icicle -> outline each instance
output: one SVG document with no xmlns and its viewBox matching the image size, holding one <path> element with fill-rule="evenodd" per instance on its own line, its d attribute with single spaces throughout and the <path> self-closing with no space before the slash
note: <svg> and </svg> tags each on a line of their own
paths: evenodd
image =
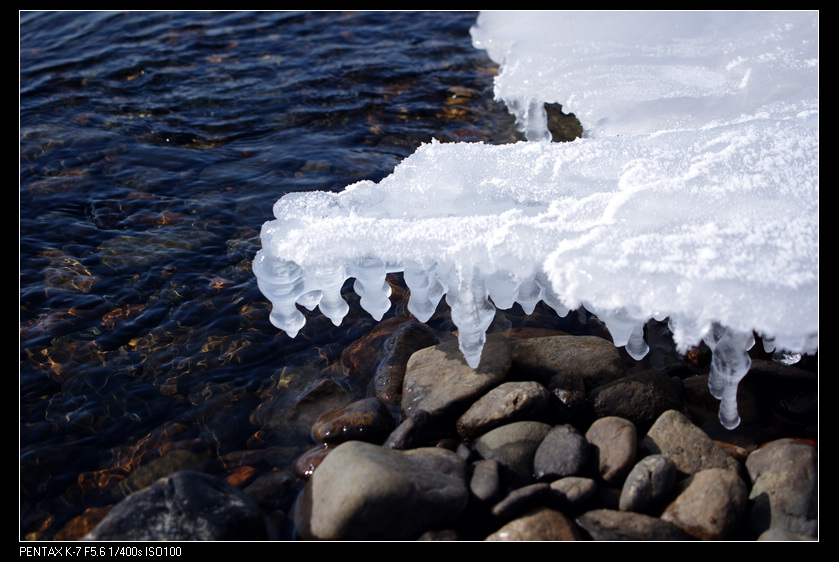
<svg viewBox="0 0 839 562">
<path fill-rule="evenodd" d="M 636 320 L 630 316 L 624 308 L 620 308 L 606 312 L 602 311 L 590 310 L 604 322 L 612 337 L 614 345 L 618 347 L 624 347 L 629 355 L 635 360 L 639 360 L 646 356 L 649 350 L 643 334 L 644 326 L 644 322 Z"/>
<path fill-rule="evenodd" d="M 322 266 L 312 272 L 312 278 L 318 280 L 322 294 L 318 307 L 322 313 L 330 319 L 334 325 L 339 326 L 349 310 L 349 306 L 341 294 L 343 284 L 347 277 L 343 267 L 337 266 L 333 268 Z"/>
<path fill-rule="evenodd" d="M 384 263 L 374 258 L 366 258 L 353 265 L 353 274 L 356 279 L 354 283 L 354 291 L 361 297 L 360 304 L 376 321 L 381 320 L 383 316 L 390 308 L 391 304 L 389 300 L 392 290 L 386 279 L 386 271 Z"/>
<path fill-rule="evenodd" d="M 439 281 L 436 274 L 436 263 L 427 268 L 418 264 L 408 262 L 404 268 L 404 280 L 410 291 L 410 296 L 407 307 L 409 311 L 421 322 L 429 320 L 434 313 L 439 302 L 446 290 Z"/>
<path fill-rule="evenodd" d="M 252 266 L 257 278 L 259 290 L 272 302 L 272 310 L 269 317 L 272 324 L 294 338 L 305 323 L 306 319 L 296 306 L 297 297 L 304 291 L 304 285 L 301 268 L 292 262 L 273 259 L 264 252 L 258 251 Z"/>
<path fill-rule="evenodd" d="M 547 112 L 543 101 L 535 100 L 526 100 L 523 102 L 519 100 L 511 100 L 506 102 L 509 110 L 515 116 L 518 129 L 525 134 L 527 141 L 546 142 L 550 142 L 553 136 L 548 128 Z"/>
<path fill-rule="evenodd" d="M 449 291 L 446 296 L 446 300 L 451 309 L 451 317 L 453 322 L 458 328 L 459 347 L 470 367 L 475 368 L 479 365 L 482 352 L 486 339 L 486 332 L 495 316 L 496 309 L 488 299 L 488 294 L 482 277 L 473 272 L 460 275 L 457 283 L 450 283 Z"/>
<path fill-rule="evenodd" d="M 740 420 L 737 404 L 737 391 L 739 383 L 748 372 L 751 365 L 751 360 L 748 354 L 748 350 L 754 342 L 753 333 L 721 328 L 715 328 L 714 333 L 705 340 L 712 343 L 713 354 L 709 377 L 709 389 L 712 395 L 720 400 L 719 419 L 722 425 L 728 429 L 733 429 L 739 426 Z"/>
</svg>

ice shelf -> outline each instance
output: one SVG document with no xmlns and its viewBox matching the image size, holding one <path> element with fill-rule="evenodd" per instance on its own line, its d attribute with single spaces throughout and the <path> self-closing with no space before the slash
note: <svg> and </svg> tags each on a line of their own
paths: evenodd
<svg viewBox="0 0 839 562">
<path fill-rule="evenodd" d="M 562 316 L 581 305 L 604 321 L 616 344 L 638 359 L 648 352 L 642 329 L 649 319 L 667 319 L 680 352 L 703 341 L 714 351 L 709 387 L 721 401 L 720 420 L 727 428 L 737 427 L 736 388 L 749 368 L 748 352 L 756 333 L 775 349 L 808 354 L 818 350 L 818 233 L 819 229 L 818 12 L 682 12 L 580 13 L 482 12 L 472 32 L 474 43 L 500 64 L 495 96 L 507 103 L 529 141 L 505 145 L 427 142 L 380 182 L 362 181 L 340 191 L 285 194 L 274 206 L 274 219 L 265 223 L 253 268 L 262 292 L 272 303 L 271 322 L 293 338 L 305 324 L 305 310 L 317 308 L 338 326 L 349 309 L 339 291 L 351 277 L 362 307 L 377 320 L 390 308 L 387 272 L 402 272 L 410 292 L 409 311 L 422 321 L 427 320 L 445 295 L 466 362 L 477 367 L 494 310 L 520 304 L 527 313 L 541 300 Z M 580 118 L 587 135 L 570 143 L 550 143 L 543 104 L 560 103 Z"/>
</svg>

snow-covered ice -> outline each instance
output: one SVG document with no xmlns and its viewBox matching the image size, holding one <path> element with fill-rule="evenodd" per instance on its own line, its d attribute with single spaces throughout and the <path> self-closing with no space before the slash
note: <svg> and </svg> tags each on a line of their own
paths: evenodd
<svg viewBox="0 0 839 562">
<path fill-rule="evenodd" d="M 709 387 L 721 401 L 720 420 L 727 427 L 737 426 L 736 388 L 750 366 L 747 352 L 757 332 L 768 346 L 790 353 L 810 353 L 818 350 L 818 12 L 482 12 L 472 30 L 473 43 L 500 65 L 494 91 L 515 116 L 529 141 L 505 145 L 429 142 L 378 183 L 363 180 L 340 191 L 285 194 L 274 206 L 275 219 L 262 226 L 262 248 L 252 264 L 261 290 L 272 303 L 271 323 L 294 337 L 306 322 L 303 310 L 317 307 L 338 326 L 349 309 L 339 290 L 352 277 L 363 308 L 379 320 L 390 307 L 387 272 L 401 271 L 411 292 L 408 309 L 421 321 L 427 320 L 445 295 L 466 361 L 476 367 L 494 311 L 518 303 L 528 312 L 541 300 L 563 315 L 581 305 L 604 321 L 616 344 L 638 359 L 647 353 L 642 327 L 651 318 L 668 320 L 680 352 L 704 340 L 714 352 Z M 578 116 L 587 134 L 571 143 L 551 143 L 543 104 L 558 103 Z"/>
</svg>

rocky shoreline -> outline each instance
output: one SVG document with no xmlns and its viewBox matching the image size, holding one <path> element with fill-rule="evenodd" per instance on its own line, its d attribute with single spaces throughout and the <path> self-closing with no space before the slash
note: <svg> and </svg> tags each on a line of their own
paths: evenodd
<svg viewBox="0 0 839 562">
<path fill-rule="evenodd" d="M 277 508 L 277 497 L 289 491 L 289 477 L 281 471 L 268 472 L 240 487 L 216 475 L 178 470 L 123 498 L 84 538 L 88 540 L 605 540 L 818 540 L 817 436 L 818 382 L 815 370 L 780 364 L 755 354 L 752 370 L 741 384 L 739 396 L 742 424 L 734 431 L 723 430 L 716 419 L 717 403 L 707 391 L 707 349 L 667 363 L 672 354 L 653 345 L 652 360 L 636 365 L 606 337 L 522 329 L 489 334 L 479 369 L 469 369 L 458 352 L 455 339 L 440 342 L 426 326 L 405 318 L 383 323 L 377 346 L 381 353 L 365 360 L 371 373 L 368 396 L 336 402 L 334 409 L 311 420 L 311 436 L 319 444 L 295 460 L 294 473 L 305 484 L 290 508 Z"/>
</svg>

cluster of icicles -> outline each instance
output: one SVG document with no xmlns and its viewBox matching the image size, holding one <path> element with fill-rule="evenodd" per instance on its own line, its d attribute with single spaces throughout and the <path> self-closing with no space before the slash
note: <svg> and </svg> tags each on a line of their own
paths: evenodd
<svg viewBox="0 0 839 562">
<path fill-rule="evenodd" d="M 271 257 L 261 250 L 252 264 L 260 289 L 272 304 L 270 322 L 294 338 L 307 321 L 297 304 L 311 311 L 317 308 L 337 326 L 349 311 L 349 305 L 340 293 L 347 279 L 354 278 L 353 290 L 360 296 L 360 305 L 378 322 L 389 309 L 391 289 L 385 278 L 388 273 L 401 271 L 410 293 L 408 309 L 421 322 L 428 321 L 444 295 L 451 310 L 452 321 L 458 328 L 459 346 L 467 363 L 474 368 L 478 366 L 488 329 L 495 315 L 496 307 L 507 310 L 517 302 L 528 315 L 542 300 L 564 318 L 569 312 L 552 291 L 543 273 L 521 280 L 509 273 L 497 273 L 485 278 L 474 274 L 465 276 L 453 267 L 441 267 L 437 264 L 427 268 L 389 264 L 373 259 L 306 272 L 293 262 Z M 754 335 L 716 325 L 703 340 L 713 352 L 709 381 L 710 392 L 720 401 L 719 418 L 722 425 L 731 430 L 740 424 L 737 403 L 737 390 L 740 380 L 748 373 L 751 363 L 748 351 L 754 344 Z M 589 310 L 605 323 L 617 347 L 625 347 L 628 354 L 636 360 L 642 359 L 649 350 L 643 334 L 644 322 L 630 317 L 621 309 L 615 310 Z M 772 338 L 765 338 L 764 343 L 771 352 Z"/>
</svg>

